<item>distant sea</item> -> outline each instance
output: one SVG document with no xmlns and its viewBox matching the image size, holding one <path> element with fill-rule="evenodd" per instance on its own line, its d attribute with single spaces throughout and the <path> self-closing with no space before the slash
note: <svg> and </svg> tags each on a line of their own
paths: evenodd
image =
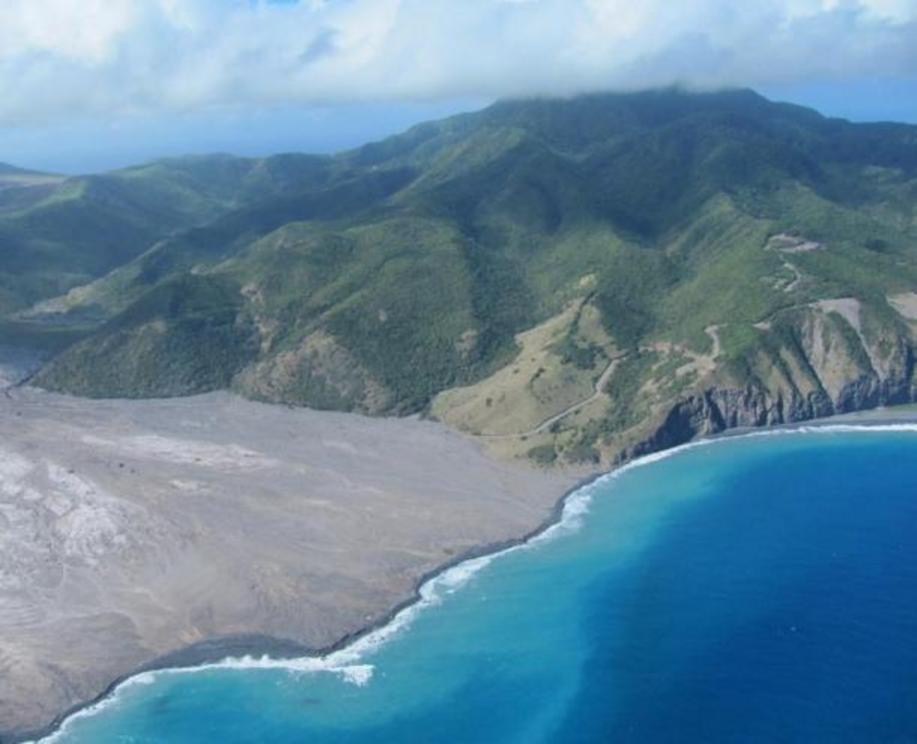
<svg viewBox="0 0 917 744">
<path fill-rule="evenodd" d="M 529 545 L 454 568 L 424 587 L 424 601 L 355 645 L 323 660 L 307 659 L 281 665 L 265 660 L 244 660 L 192 671 L 145 674 L 120 687 L 112 698 L 69 721 L 53 740 L 68 744 L 169 743 L 520 742 L 917 742 L 917 429 L 894 431 L 825 430 L 734 438 L 687 448 L 600 479 L 571 496 L 562 523 Z"/>
</svg>

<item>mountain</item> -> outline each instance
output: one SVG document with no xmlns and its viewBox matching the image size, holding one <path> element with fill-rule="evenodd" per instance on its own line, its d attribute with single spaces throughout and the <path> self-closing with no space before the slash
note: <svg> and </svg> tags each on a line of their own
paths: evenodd
<svg viewBox="0 0 917 744">
<path fill-rule="evenodd" d="M 426 413 L 483 438 L 495 450 L 544 462 L 609 460 L 732 426 L 776 423 L 915 398 L 914 343 L 917 319 L 917 126 L 849 123 L 743 91 L 697 94 L 667 90 L 635 94 L 500 102 L 484 110 L 416 127 L 401 135 L 332 157 L 275 161 L 283 172 L 259 181 L 252 162 L 226 161 L 205 179 L 193 163 L 156 165 L 137 170 L 131 205 L 143 215 L 144 237 L 107 251 L 97 242 L 112 216 L 85 196 L 78 204 L 100 222 L 86 225 L 85 240 L 105 256 L 81 271 L 91 281 L 17 316 L 41 324 L 91 323 L 90 333 L 52 360 L 34 380 L 44 387 L 90 396 L 177 396 L 224 387 L 267 401 L 380 414 Z M 190 211 L 184 199 L 168 200 L 179 174 L 199 205 Z M 119 173 L 99 178 L 121 186 L 129 178 Z M 60 240 L 72 256 L 84 257 L 71 240 Z"/>
<path fill-rule="evenodd" d="M 0 192 L 9 189 L 17 189 L 27 187 L 51 186 L 62 181 L 63 177 L 53 174 L 27 170 L 5 163 L 0 163 Z"/>
<path fill-rule="evenodd" d="M 0 311 L 7 314 L 86 283 L 114 269 L 170 235 L 210 221 L 231 210 L 296 188 L 300 178 L 310 178 L 317 159 L 306 156 L 287 156 L 258 160 L 218 156 L 166 160 L 100 175 L 68 178 L 28 172 L 8 166 L 0 169 L 0 249 L 4 258 L 0 273 Z"/>
</svg>

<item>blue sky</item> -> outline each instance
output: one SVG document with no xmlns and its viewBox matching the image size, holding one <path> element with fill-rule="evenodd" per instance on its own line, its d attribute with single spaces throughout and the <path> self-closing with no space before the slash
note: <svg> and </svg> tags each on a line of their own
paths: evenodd
<svg viewBox="0 0 917 744">
<path fill-rule="evenodd" d="M 759 91 L 771 98 L 799 103 L 814 108 L 829 116 L 836 116 L 856 121 L 897 121 L 917 124 L 917 74 L 913 77 L 860 79 L 855 78 L 842 81 L 822 82 L 808 81 L 791 84 L 761 86 Z"/>
<path fill-rule="evenodd" d="M 253 155 L 292 150 L 329 152 L 391 134 L 417 122 L 475 108 L 505 96 L 566 95 L 595 90 L 631 90 L 675 83 L 697 88 L 752 87 L 770 97 L 809 105 L 827 114 L 859 120 L 917 121 L 917 0 L 622 0 L 229 0 L 1 0 L 0 19 L 0 160 L 42 169 L 73 172 L 100 170 L 168 155 L 219 151 Z"/>
</svg>

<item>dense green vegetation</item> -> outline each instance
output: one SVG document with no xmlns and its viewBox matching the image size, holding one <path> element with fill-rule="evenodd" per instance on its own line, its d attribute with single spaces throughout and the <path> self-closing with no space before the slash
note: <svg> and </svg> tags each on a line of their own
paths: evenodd
<svg viewBox="0 0 917 744">
<path fill-rule="evenodd" d="M 57 381 L 73 393 L 95 395 L 102 391 L 113 397 L 190 394 L 228 386 L 234 375 L 255 356 L 257 346 L 253 330 L 240 317 L 242 299 L 234 285 L 219 277 L 185 275 L 160 284 L 125 311 L 106 323 L 98 333 L 74 344 L 51 368 L 45 379 L 51 383 Z"/>
<path fill-rule="evenodd" d="M 328 169 L 328 158 L 291 155 L 255 160 L 218 156 L 173 159 L 99 175 L 62 179 L 10 169 L 0 175 L 0 313 L 10 313 L 42 299 L 52 297 L 109 272 L 136 257 L 162 239 L 196 225 L 202 225 L 241 207 L 294 191 L 325 176 Z"/>
<path fill-rule="evenodd" d="M 885 298 L 917 288 L 917 127 L 852 124 L 794 106 L 775 104 L 749 91 L 693 95 L 670 90 L 630 95 L 593 95 L 569 100 L 507 101 L 480 112 L 423 125 L 399 136 L 333 157 L 284 156 L 255 162 L 225 157 L 170 161 L 96 177 L 0 191 L 0 245 L 4 251 L 1 306 L 10 311 L 78 284 L 88 284 L 55 305 L 57 322 L 94 320 L 94 332 L 58 357 L 37 378 L 41 384 L 91 395 L 161 395 L 230 386 L 265 399 L 383 413 L 421 411 L 439 391 L 481 379 L 514 358 L 515 336 L 585 297 L 598 310 L 617 348 L 632 354 L 616 373 L 609 394 L 611 412 L 586 428 L 600 438 L 639 422 L 659 400 L 682 396 L 715 368 L 737 386 L 793 369 L 778 334 L 785 324 L 805 322 L 805 310 L 824 298 L 851 298 L 871 308 L 882 333 L 908 332 Z M 556 348 L 565 362 L 584 370 L 598 367 L 605 356 L 569 337 Z M 796 253 L 769 244 L 771 237 L 785 232 L 818 247 Z M 593 439 L 577 438 L 578 459 L 593 458 Z M 833 318 L 849 342 L 852 328 Z M 548 460 L 548 447 L 536 445 L 539 459 Z"/>
</svg>

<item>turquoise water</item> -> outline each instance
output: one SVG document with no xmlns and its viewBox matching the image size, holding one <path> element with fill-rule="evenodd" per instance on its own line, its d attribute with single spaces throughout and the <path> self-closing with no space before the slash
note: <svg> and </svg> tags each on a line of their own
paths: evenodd
<svg viewBox="0 0 917 744">
<path fill-rule="evenodd" d="M 573 497 L 564 525 L 528 547 L 454 570 L 425 590 L 424 608 L 401 616 L 392 628 L 324 661 L 304 660 L 290 670 L 252 661 L 191 672 L 145 675 L 88 715 L 72 719 L 55 740 L 69 744 L 120 742 L 719 742 L 917 742 L 917 432 L 807 433 L 741 438 L 693 448 L 599 481 Z M 574 513 L 588 502 L 588 513 L 580 519 Z"/>
</svg>

